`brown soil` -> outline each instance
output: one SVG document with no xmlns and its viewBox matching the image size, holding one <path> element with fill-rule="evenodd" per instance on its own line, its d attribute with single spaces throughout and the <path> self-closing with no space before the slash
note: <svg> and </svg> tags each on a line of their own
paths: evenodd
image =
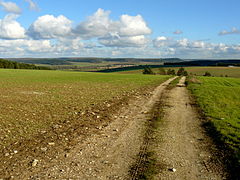
<svg viewBox="0 0 240 180">
<path fill-rule="evenodd" d="M 111 180 L 118 179 L 131 179 L 129 171 L 138 158 L 139 153 L 144 145 L 144 140 L 146 133 L 150 113 L 163 94 L 168 94 L 163 100 L 166 105 L 164 109 L 164 118 L 159 132 L 157 132 L 156 137 L 160 136 L 161 138 L 155 145 L 150 147 L 157 152 L 158 160 L 161 166 L 160 173 L 156 175 L 155 179 L 224 179 L 223 169 L 221 164 L 212 163 L 212 154 L 209 146 L 215 148 L 210 139 L 206 136 L 204 131 L 201 126 L 201 122 L 198 117 L 198 114 L 191 105 L 188 93 L 184 85 L 185 78 L 182 78 L 179 85 L 168 92 L 164 93 L 167 85 L 175 78 L 172 78 L 159 86 L 150 94 L 140 94 L 126 103 L 119 109 L 116 105 L 116 110 L 108 111 L 104 111 L 99 117 L 94 113 L 88 119 L 95 118 L 94 124 L 87 121 L 84 126 L 75 124 L 77 127 L 72 126 L 67 128 L 69 132 L 64 136 L 65 131 L 60 131 L 61 124 L 53 128 L 57 138 L 53 139 L 47 137 L 43 140 L 35 143 L 36 148 L 32 152 L 21 150 L 15 153 L 11 153 L 6 156 L 1 158 L 2 163 L 0 166 L 0 180 L 3 179 L 107 179 Z M 59 143 L 58 139 L 64 139 L 73 143 Z M 176 172 L 172 172 L 170 168 L 176 168 Z M 78 127 L 83 130 L 77 132 Z M 73 131 L 73 138 L 69 137 Z M 105 115 L 105 119 L 100 121 Z"/>
</svg>

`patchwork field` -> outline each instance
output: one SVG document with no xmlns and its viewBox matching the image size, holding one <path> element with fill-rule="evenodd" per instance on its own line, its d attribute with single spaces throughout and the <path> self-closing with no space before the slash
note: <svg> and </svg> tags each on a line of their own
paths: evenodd
<svg viewBox="0 0 240 180">
<path fill-rule="evenodd" d="M 1 99 L 0 108 L 0 146 L 4 147 L 24 139 L 30 139 L 41 132 L 48 131 L 55 123 L 64 122 L 68 122 L 75 118 L 79 120 L 79 116 L 83 114 L 90 108 L 95 108 L 108 107 L 115 102 L 126 96 L 130 93 L 135 93 L 143 88 L 156 86 L 168 78 L 168 76 L 156 76 L 130 75 L 91 73 L 65 72 L 57 71 L 45 71 L 23 70 L 12 70 L 0 69 L 0 95 Z"/>
<path fill-rule="evenodd" d="M 183 68 L 189 72 L 187 73 L 190 73 L 194 75 L 201 76 L 205 74 L 205 72 L 210 72 L 212 76 L 223 76 L 223 77 L 227 75 L 229 77 L 240 77 L 240 67 L 185 67 Z M 116 73 L 125 74 L 138 74 L 142 73 L 142 70 L 135 70 L 131 71 L 126 71 L 118 72 Z M 180 67 L 169 68 L 165 67 L 167 68 L 163 68 L 167 71 L 169 69 L 174 69 L 177 73 L 177 71 L 179 68 Z M 158 73 L 158 68 L 153 68 L 153 71 L 156 73 Z"/>
<path fill-rule="evenodd" d="M 188 88 L 192 91 L 193 95 L 197 97 L 197 101 L 201 108 L 203 110 L 207 117 L 209 117 L 213 125 L 216 129 L 221 135 L 222 140 L 238 153 L 239 157 L 240 149 L 240 99 L 240 79 L 236 78 L 207 77 L 198 77 L 198 80 L 190 81 Z"/>
</svg>

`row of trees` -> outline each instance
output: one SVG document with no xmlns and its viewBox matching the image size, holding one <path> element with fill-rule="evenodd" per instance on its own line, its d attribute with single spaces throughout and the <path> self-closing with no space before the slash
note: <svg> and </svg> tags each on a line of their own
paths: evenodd
<svg viewBox="0 0 240 180">
<path fill-rule="evenodd" d="M 188 72 L 182 67 L 178 69 L 180 70 L 177 71 L 177 74 L 174 69 L 168 69 L 167 71 L 163 68 L 159 68 L 158 72 L 156 73 L 154 73 L 150 67 L 146 66 L 143 70 L 143 74 L 152 74 L 167 75 L 171 75 L 184 76 L 188 76 Z"/>
<path fill-rule="evenodd" d="M 9 61 L 4 59 L 0 59 L 0 68 L 13 69 L 30 69 L 45 70 L 50 70 L 50 68 L 46 67 L 36 66 L 32 64 L 20 63 L 13 61 Z"/>
</svg>

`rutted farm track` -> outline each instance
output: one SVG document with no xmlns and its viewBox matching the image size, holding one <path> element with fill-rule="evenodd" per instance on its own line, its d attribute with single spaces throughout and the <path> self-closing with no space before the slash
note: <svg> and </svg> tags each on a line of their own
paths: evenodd
<svg viewBox="0 0 240 180">
<path fill-rule="evenodd" d="M 157 99 L 159 99 L 166 86 L 170 83 L 172 79 L 170 79 L 155 89 L 150 98 L 140 98 L 132 102 L 129 102 L 129 106 L 122 109 L 116 115 L 116 119 L 108 126 L 98 130 L 102 132 L 97 135 L 93 135 L 85 140 L 83 144 L 78 145 L 67 154 L 67 157 L 60 162 L 55 162 L 53 166 L 45 170 L 34 175 L 35 178 L 39 177 L 42 179 L 114 179 L 129 179 L 129 168 L 134 163 L 142 144 L 146 127 L 145 124 L 148 117 L 148 113 L 153 107 Z"/>
<path fill-rule="evenodd" d="M 140 97 L 136 100 L 130 100 L 129 103 L 114 114 L 114 118 L 109 125 L 96 127 L 99 133 L 94 133 L 83 140 L 79 136 L 78 144 L 62 154 L 58 155 L 58 158 L 54 159 L 49 163 L 42 166 L 41 161 L 36 162 L 36 168 L 31 171 L 24 171 L 18 174 L 18 176 L 13 176 L 12 179 L 107 179 L 111 180 L 118 179 L 138 179 L 140 173 L 144 173 L 145 169 L 143 161 L 147 158 L 145 155 L 147 151 L 153 151 L 156 156 L 157 173 L 152 177 L 155 179 L 225 179 L 224 169 L 221 162 L 215 162 L 212 152 L 215 147 L 211 141 L 205 134 L 196 110 L 191 104 L 188 93 L 184 85 L 185 78 L 183 77 L 177 86 L 169 91 L 166 87 L 174 78 L 168 80 L 159 86 L 152 92 L 150 97 Z M 156 130 L 152 130 L 151 124 L 154 118 L 158 119 L 160 117 L 154 117 L 153 113 L 159 110 L 160 106 L 163 111 L 161 122 Z M 173 173 L 173 168 L 177 170 Z"/>
</svg>

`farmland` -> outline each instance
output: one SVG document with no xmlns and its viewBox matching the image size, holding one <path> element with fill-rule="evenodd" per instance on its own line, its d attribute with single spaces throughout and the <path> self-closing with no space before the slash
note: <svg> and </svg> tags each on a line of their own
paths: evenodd
<svg viewBox="0 0 240 180">
<path fill-rule="evenodd" d="M 192 167 L 200 169 L 202 175 L 210 177 L 229 177 L 225 173 L 223 162 L 217 154 L 218 149 L 204 132 L 201 125 L 202 121 L 195 106 L 189 106 L 192 102 L 188 92 L 184 84 L 186 77 L 176 77 L 157 75 L 79 72 L 67 71 L 58 71 L 18 70 L 0 69 L 1 92 L 0 117 L 1 122 L 0 127 L 0 159 L 2 163 L 0 167 L 0 178 L 16 177 L 18 179 L 30 178 L 51 179 L 61 179 L 68 177 L 75 179 L 86 179 L 90 177 L 112 177 L 116 175 L 125 178 L 150 173 L 149 177 L 154 176 L 158 178 L 171 176 L 174 180 L 182 174 L 185 176 Z M 239 91 L 240 81 L 236 78 L 198 77 L 198 80 L 190 81 L 188 87 L 196 97 L 201 108 L 221 135 L 222 140 L 230 146 L 236 153 L 239 149 Z M 153 159 L 156 167 L 149 167 L 148 163 L 143 162 Z M 218 169 L 221 173 L 207 170 L 206 166 L 212 169 Z M 189 174 L 189 179 L 193 179 L 199 174 Z M 153 130 L 152 123 L 156 123 L 160 126 Z M 196 165 L 196 161 L 203 161 L 207 164 Z M 218 164 L 212 164 L 212 159 L 218 159 Z M 172 167 L 179 169 L 176 173 L 172 173 Z M 163 164 L 160 171 L 158 164 Z M 148 152 L 154 154 L 148 157 Z M 152 168 L 156 173 L 150 172 Z"/>
<path fill-rule="evenodd" d="M 0 69 L 0 80 L 1 84 L 0 89 L 1 94 L 0 115 L 1 124 L 0 125 L 0 129 L 1 147 L 6 146 L 18 141 L 32 138 L 40 132 L 49 130 L 56 123 L 70 120 L 78 117 L 90 108 L 98 108 L 104 105 L 108 102 L 112 102 L 113 104 L 131 93 L 136 93 L 136 91 L 142 88 L 155 86 L 168 78 L 167 76 L 154 76 L 132 75 L 105 74 L 95 73 L 84 73 L 72 72 L 50 71 L 22 70 L 6 70 Z"/>
<path fill-rule="evenodd" d="M 210 120 L 212 124 L 217 131 L 221 136 L 221 140 L 228 144 L 228 146 L 232 148 L 239 156 L 240 151 L 240 109 L 240 79 L 236 78 L 207 77 L 198 77 L 198 80 L 194 83 L 190 83 L 188 87 L 196 98 L 198 103 L 205 114 Z"/>
<path fill-rule="evenodd" d="M 225 76 L 227 75 L 229 77 L 240 77 L 240 67 L 183 67 L 190 73 L 199 76 L 201 76 L 205 74 L 205 72 L 210 72 L 212 76 Z M 131 71 L 127 71 L 117 72 L 115 73 L 126 74 L 138 74 L 142 73 L 142 70 L 135 70 Z M 177 69 L 178 71 L 179 67 L 166 67 L 165 70 L 172 69 L 174 69 L 177 73 Z M 153 68 L 153 70 L 156 74 L 159 71 L 158 68 Z"/>
</svg>

